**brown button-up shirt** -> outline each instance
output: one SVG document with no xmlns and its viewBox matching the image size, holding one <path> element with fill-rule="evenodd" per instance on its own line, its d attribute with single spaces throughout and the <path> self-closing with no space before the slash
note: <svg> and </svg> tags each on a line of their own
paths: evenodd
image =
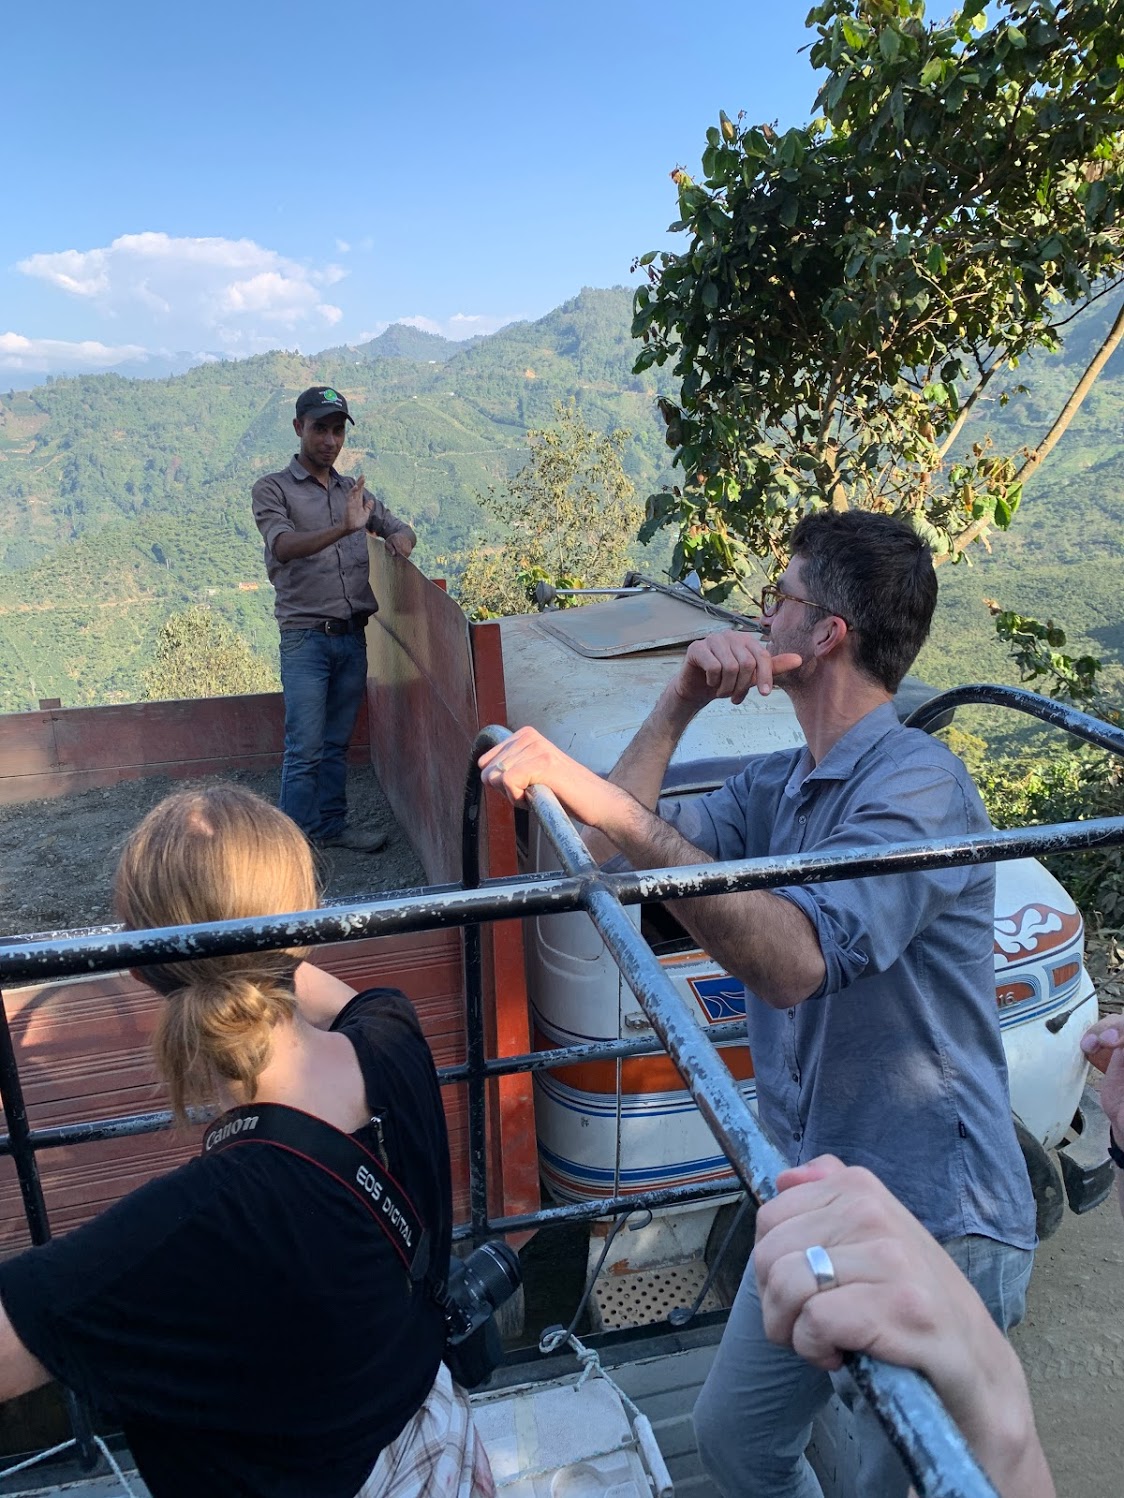
<svg viewBox="0 0 1124 1498">
<path fill-rule="evenodd" d="M 265 568 L 276 593 L 275 614 L 280 628 L 307 628 L 326 618 L 349 618 L 356 613 L 374 613 L 378 607 L 370 586 L 366 531 L 359 529 L 315 554 L 280 563 L 273 550 L 277 538 L 286 531 L 316 532 L 328 529 L 343 522 L 348 494 L 356 481 L 331 469 L 327 489 L 294 458 L 285 470 L 264 476 L 252 486 L 253 516 L 265 543 Z M 413 530 L 375 498 L 366 529 L 383 538 Z"/>
</svg>

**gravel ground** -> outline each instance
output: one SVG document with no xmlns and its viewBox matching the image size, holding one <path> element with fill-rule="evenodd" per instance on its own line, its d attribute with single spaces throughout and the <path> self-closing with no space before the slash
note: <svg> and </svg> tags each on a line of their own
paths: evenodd
<svg viewBox="0 0 1124 1498">
<path fill-rule="evenodd" d="M 1115 1194 L 1099 1208 L 1080 1218 L 1067 1211 L 1060 1230 L 1038 1249 L 1029 1291 L 1027 1318 L 1011 1337 L 1027 1374 L 1039 1433 L 1052 1470 L 1059 1498 L 1106 1498 L 1121 1491 L 1120 1413 L 1124 1405 L 1124 1227 Z"/>
<path fill-rule="evenodd" d="M 118 852 L 126 835 L 156 803 L 172 791 L 193 785 L 235 780 L 275 803 L 279 792 L 280 770 L 262 773 L 240 772 L 200 781 L 153 777 L 123 782 L 70 797 L 0 807 L 0 934 L 11 935 L 98 925 L 111 921 L 110 888 Z M 381 853 L 369 855 L 336 849 L 319 853 L 325 899 L 339 900 L 425 884 L 425 873 L 392 814 L 372 768 L 364 766 L 349 771 L 349 812 L 354 825 L 387 831 L 391 841 Z"/>
</svg>

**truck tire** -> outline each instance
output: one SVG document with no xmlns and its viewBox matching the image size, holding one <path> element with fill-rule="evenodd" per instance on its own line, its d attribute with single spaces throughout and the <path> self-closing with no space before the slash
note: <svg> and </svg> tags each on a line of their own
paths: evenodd
<svg viewBox="0 0 1124 1498">
<path fill-rule="evenodd" d="M 708 1235 L 704 1256 L 708 1270 L 714 1268 L 715 1260 L 743 1203 L 749 1201 L 749 1208 L 738 1225 L 717 1269 L 713 1283 L 713 1287 L 722 1304 L 727 1307 L 732 1305 L 754 1245 L 757 1207 L 746 1194 L 739 1199 L 728 1203 L 718 1209 Z"/>
<path fill-rule="evenodd" d="M 497 1308 L 494 1314 L 498 1330 L 505 1343 L 517 1343 L 522 1337 L 525 1329 L 526 1299 L 524 1284 L 520 1283 L 512 1295 Z"/>
<path fill-rule="evenodd" d="M 1050 1154 L 1016 1117 L 1014 1121 L 1017 1136 L 1034 1196 L 1036 1211 L 1036 1230 L 1040 1243 L 1051 1236 L 1060 1226 L 1065 1213 L 1066 1197 L 1060 1173 Z"/>
</svg>

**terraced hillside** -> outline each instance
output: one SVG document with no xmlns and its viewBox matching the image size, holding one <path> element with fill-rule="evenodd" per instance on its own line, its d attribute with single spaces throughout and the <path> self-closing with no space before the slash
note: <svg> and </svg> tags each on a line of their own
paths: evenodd
<svg viewBox="0 0 1124 1498">
<path fill-rule="evenodd" d="M 107 375 L 62 380 L 0 397 L 0 711 L 17 711 L 48 695 L 71 705 L 135 698 L 158 631 L 168 613 L 202 599 L 223 613 L 262 651 L 273 653 L 272 604 L 249 507 L 249 489 L 258 475 L 284 465 L 295 448 L 291 422 L 294 395 L 313 382 L 335 383 L 347 393 L 357 423 L 342 462 L 346 471 L 364 469 L 369 485 L 419 530 L 421 565 L 466 545 L 484 522 L 476 498 L 526 461 L 526 432 L 553 420 L 555 402 L 574 397 L 589 424 L 601 429 L 624 424 L 635 434 L 624 459 L 642 493 L 657 484 L 666 455 L 653 402 L 655 380 L 632 377 L 628 292 L 587 291 L 546 318 L 461 346 L 411 328 L 394 328 L 358 349 L 334 349 L 310 358 L 279 352 L 243 361 L 205 365 L 173 378 L 140 382 Z"/>
<path fill-rule="evenodd" d="M 347 394 L 358 421 L 343 460 L 419 529 L 421 566 L 464 546 L 486 523 L 476 499 L 525 461 L 527 430 L 551 422 L 556 401 L 574 398 L 592 427 L 626 426 L 634 433 L 625 461 L 642 497 L 670 476 L 654 396 L 671 374 L 634 376 L 628 291 L 588 290 L 543 318 L 461 345 L 400 325 L 361 347 L 330 349 L 310 358 L 280 351 L 244 361 L 208 364 L 172 378 L 141 381 L 106 375 L 57 380 L 29 391 L 0 394 L 0 711 L 20 710 L 49 695 L 70 705 L 135 699 L 160 626 L 169 613 L 203 599 L 228 618 L 264 654 L 273 657 L 272 603 L 248 506 L 253 479 L 285 462 L 295 446 L 290 425 L 293 396 L 314 381 L 338 384 Z M 1106 656 L 1120 682 L 1124 648 L 1119 579 L 1124 550 L 1124 356 L 1117 353 L 1061 444 L 1031 483 L 1013 530 L 967 564 L 941 570 L 942 604 L 921 670 L 937 684 L 1013 675 L 992 634 L 982 597 L 1065 623 L 1075 646 Z M 999 443 L 1035 443 L 1061 404 L 1115 310 L 1101 305 L 1075 322 L 1062 355 L 1037 360 L 1010 376 L 1029 387 L 1002 409 L 993 400 L 969 426 L 964 441 L 979 440 L 989 429 Z"/>
</svg>

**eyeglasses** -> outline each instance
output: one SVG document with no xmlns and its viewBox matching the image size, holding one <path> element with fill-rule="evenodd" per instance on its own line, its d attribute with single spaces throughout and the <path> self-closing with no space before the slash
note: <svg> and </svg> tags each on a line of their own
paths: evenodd
<svg viewBox="0 0 1124 1498">
<path fill-rule="evenodd" d="M 777 585 L 773 584 L 763 587 L 757 602 L 763 616 L 769 618 L 776 614 L 784 601 L 796 602 L 842 619 L 851 628 L 849 621 L 836 610 L 822 604 L 787 593 Z"/>
</svg>

